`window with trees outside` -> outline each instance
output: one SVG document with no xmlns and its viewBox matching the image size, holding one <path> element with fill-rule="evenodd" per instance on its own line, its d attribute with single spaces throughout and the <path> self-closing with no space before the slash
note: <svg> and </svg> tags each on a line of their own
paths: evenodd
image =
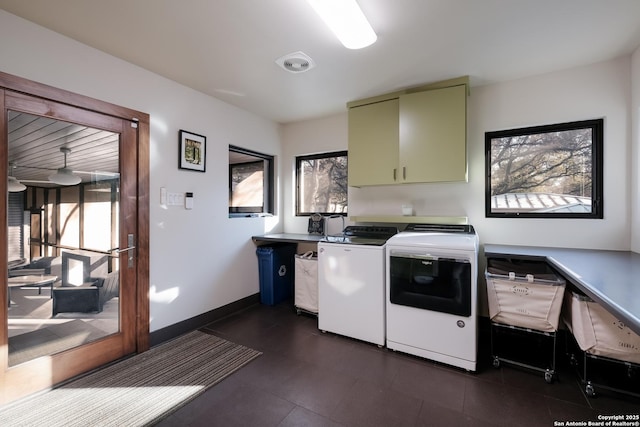
<svg viewBox="0 0 640 427">
<path fill-rule="evenodd" d="M 273 214 L 274 198 L 274 187 L 273 156 L 229 145 L 229 216 L 251 216 L 263 214 Z"/>
<path fill-rule="evenodd" d="M 491 132 L 485 133 L 486 173 L 486 196 L 485 204 L 487 217 L 589 218 L 603 218 L 603 203 L 602 199 L 603 183 L 603 119 L 590 120 Z"/>
<path fill-rule="evenodd" d="M 341 151 L 296 157 L 296 183 L 297 187 L 296 198 L 296 215 L 303 216 L 314 213 L 327 214 L 347 214 L 348 200 L 347 161 L 347 151 Z"/>
</svg>

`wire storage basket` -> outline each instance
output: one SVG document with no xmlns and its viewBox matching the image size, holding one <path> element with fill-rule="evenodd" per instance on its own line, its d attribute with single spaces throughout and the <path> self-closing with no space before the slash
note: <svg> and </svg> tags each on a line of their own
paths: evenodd
<svg viewBox="0 0 640 427">
<path fill-rule="evenodd" d="M 556 376 L 556 347 L 557 333 L 566 283 L 545 262 L 514 259 L 488 259 L 486 275 L 487 293 L 491 326 L 491 348 L 493 364 L 496 368 L 503 362 L 534 370 L 543 372 L 545 380 L 550 384 Z M 541 355 L 550 356 L 542 362 L 536 360 Z"/>
<path fill-rule="evenodd" d="M 640 397 L 640 337 L 627 326 L 599 304 L 587 296 L 576 292 L 570 292 L 565 300 L 563 317 L 567 328 L 571 333 L 573 340 L 567 347 L 571 363 L 579 367 L 578 373 L 585 388 L 586 394 L 591 397 L 596 396 L 596 387 Z M 576 353 L 581 356 L 577 358 Z"/>
</svg>

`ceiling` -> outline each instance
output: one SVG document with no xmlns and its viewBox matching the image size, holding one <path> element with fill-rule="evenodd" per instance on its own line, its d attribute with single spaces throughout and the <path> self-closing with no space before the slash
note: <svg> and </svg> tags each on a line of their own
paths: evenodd
<svg viewBox="0 0 640 427">
<path fill-rule="evenodd" d="M 0 0 L 0 8 L 163 76 L 279 123 L 288 123 L 343 112 L 346 102 L 468 74 L 473 86 L 505 81 L 606 60 L 633 52 L 640 44 L 640 0 L 357 0 L 378 36 L 377 43 L 360 50 L 350 50 L 343 47 L 316 15 L 305 0 L 27 0 Z M 301 50 L 316 62 L 315 68 L 296 74 L 281 69 L 274 61 L 281 56 Z"/>
<path fill-rule="evenodd" d="M 47 178 L 65 165 L 65 157 L 59 148 L 64 147 L 71 150 L 67 155 L 66 166 L 85 182 L 96 182 L 119 177 L 119 160 L 118 156 L 119 144 L 119 135 L 111 132 L 48 118 L 10 111 L 8 117 L 8 140 L 9 174 L 27 186 L 58 187 Z"/>
</svg>

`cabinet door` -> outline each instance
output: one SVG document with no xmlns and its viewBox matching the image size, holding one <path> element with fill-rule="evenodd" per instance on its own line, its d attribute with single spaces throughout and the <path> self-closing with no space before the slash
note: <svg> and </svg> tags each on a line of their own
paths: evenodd
<svg viewBox="0 0 640 427">
<path fill-rule="evenodd" d="M 398 165 L 399 109 L 398 98 L 386 101 L 350 108 L 348 119 L 348 181 L 350 186 L 378 185 L 394 183 Z"/>
<path fill-rule="evenodd" d="M 466 85 L 461 85 L 404 95 L 400 96 L 400 122 L 399 126 L 400 142 L 399 181 L 408 183 L 429 182 L 467 181 L 466 144 Z"/>
</svg>

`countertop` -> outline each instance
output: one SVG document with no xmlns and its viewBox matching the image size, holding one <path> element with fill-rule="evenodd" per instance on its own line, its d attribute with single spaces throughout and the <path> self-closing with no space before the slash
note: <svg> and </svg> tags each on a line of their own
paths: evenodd
<svg viewBox="0 0 640 427">
<path fill-rule="evenodd" d="M 640 335 L 640 254 L 627 251 L 599 250 L 520 246 L 512 245 L 484 244 L 484 251 L 485 257 L 514 257 L 545 260 L 562 274 L 575 286 L 604 307 L 636 333 Z"/>
<path fill-rule="evenodd" d="M 252 240 L 256 243 L 317 243 L 325 236 L 321 235 L 312 234 L 294 233 L 275 233 L 273 234 L 268 234 L 257 236 L 252 236 Z"/>
</svg>

